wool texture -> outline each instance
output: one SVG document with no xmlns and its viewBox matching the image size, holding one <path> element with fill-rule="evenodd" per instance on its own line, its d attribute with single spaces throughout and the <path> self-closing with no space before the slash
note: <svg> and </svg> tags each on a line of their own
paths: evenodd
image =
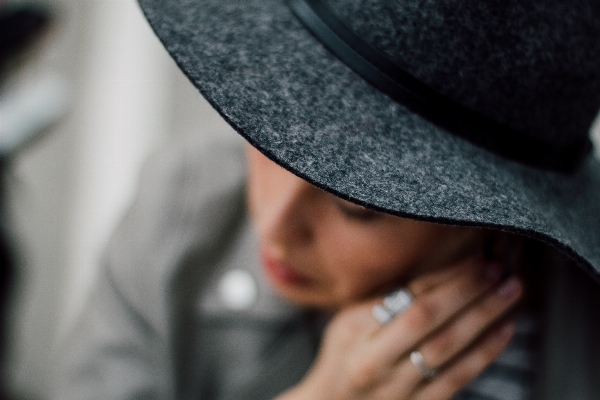
<svg viewBox="0 0 600 400">
<path fill-rule="evenodd" d="M 329 52 L 299 22 L 282 0 L 140 0 L 144 13 L 161 41 L 183 72 L 228 123 L 269 158 L 318 187 L 356 203 L 396 215 L 435 222 L 469 226 L 489 227 L 526 234 L 559 247 L 596 278 L 600 277 L 600 162 L 589 156 L 574 174 L 544 171 L 507 160 L 452 135 L 403 107 L 372 87 Z M 600 49 L 592 46 L 593 54 L 581 54 L 577 57 L 594 56 L 594 61 L 577 63 L 582 70 L 576 79 L 591 79 L 582 100 L 564 87 L 553 93 L 552 74 L 569 73 L 549 53 L 534 60 L 514 62 L 528 74 L 537 74 L 536 67 L 546 62 L 554 65 L 540 80 L 547 82 L 530 93 L 527 80 L 539 78 L 523 76 L 521 81 L 503 81 L 499 72 L 486 74 L 487 69 L 501 70 L 511 53 L 474 48 L 449 40 L 442 46 L 453 46 L 444 59 L 435 61 L 437 43 L 422 37 L 418 21 L 427 21 L 426 29 L 443 29 L 444 11 L 452 2 L 448 0 L 424 0 L 408 4 L 403 11 L 414 15 L 406 22 L 400 13 L 389 13 L 389 29 L 403 29 L 410 38 L 397 37 L 412 49 L 397 59 L 416 76 L 461 101 L 486 110 L 489 116 L 518 128 L 527 128 L 536 135 L 560 136 L 567 130 L 578 131 L 591 121 L 571 121 L 577 107 L 587 120 L 597 111 L 600 98 Z M 510 6 L 496 17 L 501 2 L 490 2 L 490 9 L 474 5 L 465 8 L 465 21 L 457 35 L 477 35 L 478 18 L 494 18 L 495 24 L 506 23 L 510 26 L 498 32 L 500 42 L 514 29 L 514 40 L 523 40 L 521 54 L 528 54 L 542 40 L 551 40 L 552 31 L 529 36 L 521 32 L 533 22 L 511 19 L 512 7 L 520 7 L 516 1 L 509 0 Z M 353 28 L 382 49 L 406 45 L 386 42 L 385 36 L 368 37 L 370 16 L 365 11 L 363 19 L 357 18 Z M 450 68 L 464 68 L 464 73 L 482 78 L 464 89 L 446 73 Z M 432 2 L 440 7 L 440 17 L 418 16 L 421 5 Z M 352 14 L 362 7 L 360 0 L 336 8 Z M 536 101 L 552 102 L 552 108 L 539 107 L 540 116 L 527 108 Z M 567 17 L 563 23 L 573 30 L 597 29 L 597 25 L 577 27 Z M 539 22 L 545 27 L 554 26 L 553 18 Z M 579 37 L 562 44 L 577 47 Z M 329 1 L 333 7 L 342 0 Z M 588 3 L 594 13 L 599 8 Z"/>
</svg>

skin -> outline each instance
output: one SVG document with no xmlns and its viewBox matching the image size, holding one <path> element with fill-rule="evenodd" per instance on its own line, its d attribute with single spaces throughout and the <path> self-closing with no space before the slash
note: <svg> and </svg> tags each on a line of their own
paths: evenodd
<svg viewBox="0 0 600 400">
<path fill-rule="evenodd" d="M 281 395 L 281 399 L 449 399 L 494 360 L 508 344 L 514 330 L 513 323 L 504 317 L 518 302 L 522 294 L 522 285 L 516 277 L 505 279 L 504 265 L 495 261 L 484 261 L 482 255 L 486 234 L 483 230 L 423 222 L 375 212 L 340 199 L 313 186 L 280 167 L 249 146 L 247 152 L 249 170 L 248 203 L 251 217 L 258 231 L 264 271 L 277 292 L 292 303 L 331 311 L 334 315 L 326 330 L 319 355 L 305 378 L 295 387 Z M 416 300 L 407 310 L 384 326 L 371 315 L 373 305 L 381 303 L 383 295 L 400 286 L 409 287 Z M 435 379 L 427 380 L 408 357 L 415 348 L 421 352 L 427 366 L 442 370 Z"/>
</svg>

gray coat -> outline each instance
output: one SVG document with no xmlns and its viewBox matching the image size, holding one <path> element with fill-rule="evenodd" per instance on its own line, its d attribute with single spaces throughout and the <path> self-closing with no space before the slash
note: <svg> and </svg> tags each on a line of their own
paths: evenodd
<svg viewBox="0 0 600 400">
<path fill-rule="evenodd" d="M 260 274 L 254 234 L 246 218 L 244 197 L 245 159 L 239 147 L 221 143 L 206 146 L 190 140 L 161 153 L 145 169 L 136 200 L 113 237 L 104 258 L 97 286 L 76 326 L 62 344 L 54 398 L 63 400 L 98 399 L 269 399 L 300 380 L 312 362 L 318 346 L 324 321 L 319 315 L 296 308 L 278 299 Z M 588 307 L 596 287 L 571 268 L 565 269 L 551 261 L 549 268 L 558 279 L 551 280 L 549 331 L 544 335 L 545 345 L 539 368 L 537 394 L 541 399 L 599 399 L 600 363 L 598 344 L 598 308 Z M 222 284 L 231 270 L 241 271 L 255 296 L 241 306 L 230 303 L 231 292 Z"/>
<path fill-rule="evenodd" d="M 183 143 L 159 155 L 145 167 L 136 200 L 112 238 L 103 261 L 96 287 L 76 326 L 61 345 L 61 359 L 54 398 L 63 400 L 76 399 L 190 399 L 209 398 L 232 399 L 263 399 L 272 397 L 299 380 L 312 362 L 320 335 L 319 325 L 310 314 L 280 301 L 261 278 L 256 250 L 256 239 L 246 219 L 244 198 L 245 158 L 239 147 L 219 143 L 207 146 L 193 141 Z M 232 269 L 245 271 L 252 277 L 257 296 L 254 302 L 243 309 L 231 308 L 219 287 L 220 280 Z"/>
</svg>

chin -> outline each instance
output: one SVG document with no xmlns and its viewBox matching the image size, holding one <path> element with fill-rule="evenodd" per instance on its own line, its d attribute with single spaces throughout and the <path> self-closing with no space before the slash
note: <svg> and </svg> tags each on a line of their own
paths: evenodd
<svg viewBox="0 0 600 400">
<path fill-rule="evenodd" d="M 328 299 L 316 293 L 313 293 L 309 290 L 304 290 L 285 288 L 272 284 L 271 286 L 279 297 L 287 302 L 300 307 L 320 309 L 327 309 L 338 308 L 334 305 L 336 304 L 332 299 Z"/>
</svg>

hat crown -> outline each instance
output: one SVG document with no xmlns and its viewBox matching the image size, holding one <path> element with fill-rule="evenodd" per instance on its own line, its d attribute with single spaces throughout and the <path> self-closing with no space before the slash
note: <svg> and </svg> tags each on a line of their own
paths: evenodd
<svg viewBox="0 0 600 400">
<path fill-rule="evenodd" d="M 533 1 L 506 0 L 470 1 L 448 0 L 329 0 L 325 2 L 342 22 L 366 42 L 386 55 L 400 67 L 436 91 L 462 105 L 508 127 L 538 139 L 560 145 L 573 143 L 587 137 L 590 126 L 600 107 L 600 3 L 582 0 L 567 3 L 555 0 Z"/>
</svg>

